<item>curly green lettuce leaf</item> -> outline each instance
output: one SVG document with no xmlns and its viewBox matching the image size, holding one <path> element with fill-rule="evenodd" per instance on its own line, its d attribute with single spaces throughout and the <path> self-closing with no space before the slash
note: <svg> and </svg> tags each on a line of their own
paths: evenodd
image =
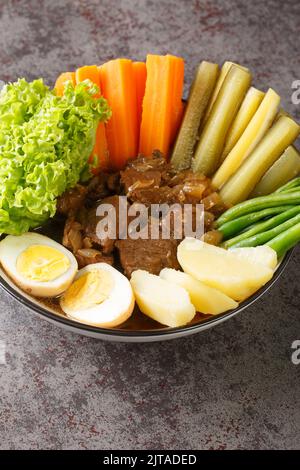
<svg viewBox="0 0 300 470">
<path fill-rule="evenodd" d="M 29 83 L 23 78 L 14 83 L 8 84 L 0 91 L 0 233 L 19 235 L 42 224 L 55 214 L 58 196 L 82 179 L 86 179 L 90 174 L 88 159 L 94 145 L 96 129 L 100 121 L 106 122 L 110 117 L 111 112 L 105 99 L 94 97 L 98 92 L 97 87 L 87 80 L 79 84 L 74 88 L 70 83 L 66 84 L 64 97 L 57 97 L 40 79 Z"/>
</svg>

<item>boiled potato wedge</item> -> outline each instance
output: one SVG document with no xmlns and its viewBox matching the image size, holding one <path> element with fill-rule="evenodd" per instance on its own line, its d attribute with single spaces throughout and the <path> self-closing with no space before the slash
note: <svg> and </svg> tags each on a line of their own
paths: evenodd
<svg viewBox="0 0 300 470">
<path fill-rule="evenodd" d="M 254 293 L 271 279 L 273 275 L 273 270 L 263 265 L 258 265 L 240 257 L 229 251 L 192 238 L 186 238 L 179 244 L 177 252 L 178 261 L 185 272 L 213 288 L 217 289 L 237 301 L 243 301 Z"/>
<path fill-rule="evenodd" d="M 233 253 L 240 258 L 256 264 L 262 265 L 267 267 L 273 270 L 277 267 L 277 253 L 273 249 L 266 245 L 253 247 L 231 248 L 229 252 Z"/>
<path fill-rule="evenodd" d="M 137 270 L 132 273 L 131 280 L 131 284 L 137 304 L 142 312 L 154 320 L 164 325 L 171 327 L 177 327 L 182 326 L 190 322 L 194 317 L 196 312 L 195 308 L 191 302 L 188 292 L 182 287 L 174 283 L 168 282 L 160 277 L 143 270 Z"/>
<path fill-rule="evenodd" d="M 190 296 L 191 301 L 195 307 L 197 311 L 206 314 L 216 315 L 238 307 L 238 303 L 220 291 L 208 286 L 186 273 L 178 271 L 174 269 L 164 268 L 160 273 L 160 277 L 165 280 L 176 284 L 186 289 Z"/>
</svg>

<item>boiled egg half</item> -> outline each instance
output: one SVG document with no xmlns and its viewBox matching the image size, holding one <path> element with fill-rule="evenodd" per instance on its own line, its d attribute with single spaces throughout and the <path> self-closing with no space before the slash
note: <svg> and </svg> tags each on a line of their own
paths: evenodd
<svg viewBox="0 0 300 470">
<path fill-rule="evenodd" d="M 37 233 L 29 232 L 19 236 L 15 236 L 9 235 L 0 242 L 0 261 L 5 271 L 16 284 L 29 294 L 39 297 L 54 297 L 62 294 L 71 284 L 77 272 L 78 268 L 76 259 L 72 253 L 60 244 L 49 238 Z"/>
<path fill-rule="evenodd" d="M 78 271 L 74 281 L 62 296 L 59 304 L 68 317 L 79 322 L 95 326 L 104 327 L 114 327 L 126 321 L 131 315 L 134 308 L 135 301 L 132 289 L 130 283 L 126 277 L 117 270 L 108 264 L 104 263 L 96 263 L 87 266 Z"/>
</svg>

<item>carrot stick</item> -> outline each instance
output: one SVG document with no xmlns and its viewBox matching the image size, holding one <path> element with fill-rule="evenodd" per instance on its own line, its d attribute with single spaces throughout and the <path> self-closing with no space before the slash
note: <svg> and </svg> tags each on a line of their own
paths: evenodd
<svg viewBox="0 0 300 470">
<path fill-rule="evenodd" d="M 123 168 L 128 160 L 137 156 L 138 146 L 137 104 L 137 99 L 134 72 L 132 61 L 127 59 L 116 59 L 103 64 L 100 72 L 101 86 L 103 94 L 112 110 L 112 116 L 106 125 L 106 133 L 108 145 L 110 162 L 113 169 L 117 170 Z"/>
<path fill-rule="evenodd" d="M 101 91 L 100 81 L 100 75 L 98 67 L 95 65 L 88 65 L 90 66 L 85 66 L 81 67 L 76 70 L 76 83 L 79 83 L 87 79 L 91 80 L 93 83 L 97 85 L 100 91 Z M 95 95 L 95 97 L 99 97 L 101 96 L 101 92 L 99 94 Z"/>
<path fill-rule="evenodd" d="M 136 83 L 137 103 L 137 112 L 138 130 L 140 127 L 142 116 L 142 110 L 143 100 L 145 92 L 146 82 L 147 73 L 146 66 L 145 62 L 135 62 L 133 63 L 133 67 L 135 78 Z"/>
<path fill-rule="evenodd" d="M 54 89 L 55 89 L 56 95 L 61 96 L 63 96 L 66 82 L 70 81 L 74 87 L 76 83 L 75 76 L 75 72 L 65 72 L 58 76 L 57 80 L 56 81 Z"/>
<path fill-rule="evenodd" d="M 106 135 L 105 130 L 105 126 L 103 122 L 100 122 L 97 128 L 95 140 L 95 144 L 91 155 L 89 159 L 89 164 L 90 162 L 92 167 L 91 170 L 94 175 L 95 174 L 108 169 L 108 148 Z M 101 97 L 100 74 L 99 68 L 95 65 L 79 67 L 76 71 L 76 83 L 79 83 L 87 79 L 91 80 L 95 84 L 99 87 L 99 94 L 96 94 L 95 97 Z"/>
<path fill-rule="evenodd" d="M 95 144 L 91 155 L 89 159 L 89 162 L 92 166 L 91 170 L 93 174 L 97 174 L 101 171 L 105 171 L 109 170 L 109 154 L 106 135 L 105 125 L 102 121 L 101 123 L 99 123 L 97 128 L 95 140 Z"/>
<path fill-rule="evenodd" d="M 174 76 L 173 97 L 172 113 L 171 116 L 173 116 L 173 122 L 171 130 L 171 143 L 173 143 L 175 137 L 180 126 L 181 121 L 183 116 L 183 104 L 182 100 L 184 77 L 184 60 L 176 60 L 176 68 Z"/>
<path fill-rule="evenodd" d="M 145 95 L 143 103 L 143 107 L 142 120 L 140 134 L 140 144 L 139 148 L 140 152 L 147 156 L 151 155 L 154 149 L 158 149 L 168 158 L 174 124 L 174 107 L 177 106 L 181 99 L 183 80 L 183 75 L 184 63 L 183 59 L 170 55 L 164 56 L 152 55 L 148 55 L 146 63 L 147 69 L 147 75 Z"/>
</svg>

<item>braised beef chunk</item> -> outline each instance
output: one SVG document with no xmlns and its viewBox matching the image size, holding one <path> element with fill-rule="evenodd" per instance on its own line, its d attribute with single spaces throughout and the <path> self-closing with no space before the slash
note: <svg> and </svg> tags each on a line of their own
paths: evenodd
<svg viewBox="0 0 300 470">
<path fill-rule="evenodd" d="M 118 251 L 121 265 L 124 272 L 127 277 L 131 276 L 132 272 L 138 269 L 143 269 L 155 274 L 159 274 L 164 267 L 168 267 L 176 269 L 181 269 L 177 260 L 177 252 L 178 240 L 174 239 L 174 234 L 172 228 L 167 239 L 163 239 L 162 232 L 162 218 L 148 216 L 145 220 L 146 225 L 142 225 L 141 230 L 144 235 L 149 237 L 145 239 L 141 238 L 133 239 L 129 237 L 123 240 L 118 240 L 115 245 Z M 151 238 L 151 231 L 156 235 Z M 157 230 L 153 231 L 154 223 Z"/>
<path fill-rule="evenodd" d="M 156 151 L 151 157 L 140 156 L 136 159 L 129 162 L 125 170 L 121 172 L 121 187 L 126 195 L 133 200 L 138 200 L 134 193 L 138 190 L 158 188 L 167 182 L 170 177 L 172 172 L 170 164 L 168 164 L 160 152 Z"/>
<path fill-rule="evenodd" d="M 89 183 L 87 187 L 87 199 L 88 205 L 96 201 L 99 201 L 108 196 L 119 192 L 119 181 L 120 177 L 119 173 L 109 174 L 105 173 L 101 173 L 98 175 L 93 177 Z"/>
<path fill-rule="evenodd" d="M 97 201 L 109 195 L 109 191 L 107 187 L 106 179 L 105 175 L 101 173 L 101 174 L 94 177 L 93 177 L 89 183 L 87 188 L 88 192 L 88 199 L 91 201 Z"/>
<path fill-rule="evenodd" d="M 139 202 L 148 206 L 152 204 L 161 204 L 166 203 L 170 204 L 177 203 L 184 203 L 185 197 L 181 186 L 172 188 L 167 186 L 162 186 L 158 188 L 153 188 L 137 189 L 131 193 L 130 198 L 132 201 Z"/>
<path fill-rule="evenodd" d="M 221 200 L 219 195 L 215 191 L 207 195 L 207 186 L 203 183 L 196 184 L 193 182 L 187 181 L 187 183 L 174 186 L 166 186 L 143 188 L 138 187 L 128 194 L 128 196 L 132 202 L 139 202 L 148 206 L 152 204 L 164 204 L 162 203 L 173 204 L 177 203 L 182 204 L 198 204 L 203 203 L 205 210 L 209 210 L 216 206 L 221 208 Z"/>
<path fill-rule="evenodd" d="M 64 215 L 68 216 L 72 213 L 75 213 L 83 204 L 85 200 L 87 193 L 87 188 L 78 184 L 74 188 L 67 191 L 60 196 L 57 201 L 57 212 Z"/>
<path fill-rule="evenodd" d="M 145 240 L 141 239 L 135 240 L 129 238 L 125 240 L 120 240 L 115 243 L 118 250 L 121 264 L 126 276 L 130 277 L 133 271 L 140 269 L 146 270 L 153 274 L 159 274 L 161 270 L 165 267 L 180 269 L 177 259 L 176 252 L 177 254 L 177 242 L 174 240 Z"/>
<path fill-rule="evenodd" d="M 159 213 L 151 217 L 150 204 L 176 204 L 179 210 L 186 204 L 192 204 L 192 230 L 195 231 L 199 224 L 199 213 L 196 209 L 196 204 L 200 203 L 204 204 L 204 228 L 207 233 L 206 240 L 212 243 L 219 243 L 219 233 L 213 230 L 214 218 L 225 210 L 220 197 L 211 185 L 210 179 L 200 174 L 194 174 L 191 170 L 177 171 L 168 163 L 160 152 L 155 151 L 151 157 L 140 156 L 136 159 L 128 162 L 126 167 L 123 171 L 111 174 L 101 173 L 93 178 L 86 187 L 79 185 L 62 195 L 58 202 L 58 211 L 68 216 L 65 226 L 63 244 L 74 253 L 80 267 L 97 262 L 113 263 L 115 250 L 117 249 L 121 265 L 128 278 L 135 269 L 143 269 L 158 275 L 163 267 L 179 268 L 176 255 L 178 242 L 185 236 L 186 212 L 178 225 L 174 223 L 174 205 L 171 209 L 171 215 Z M 101 234 L 97 231 L 98 223 L 110 216 L 106 211 L 97 214 L 97 209 L 104 209 L 104 204 L 110 204 L 115 209 L 116 221 L 116 232 L 112 236 L 108 233 Z M 144 233 L 146 226 L 151 233 L 155 221 L 158 237 L 153 239 L 149 234 L 147 239 L 131 239 L 131 231 L 135 227 L 129 223 L 137 215 Z M 142 221 L 138 204 L 145 204 L 148 209 Z M 123 195 L 127 196 L 127 200 L 119 199 Z M 119 237 L 120 233 L 128 238 Z"/>
<path fill-rule="evenodd" d="M 121 185 L 124 190 L 125 194 L 130 197 L 132 193 L 139 189 L 150 188 L 156 188 L 160 186 L 161 180 L 161 175 L 160 171 L 156 170 L 149 170 L 145 172 L 141 172 L 134 168 L 129 168 L 121 172 Z"/>
<path fill-rule="evenodd" d="M 114 257 L 110 254 L 108 255 L 99 250 L 94 249 L 95 244 L 92 239 L 85 235 L 85 229 L 83 225 L 77 221 L 72 216 L 67 219 L 65 224 L 63 238 L 63 245 L 69 249 L 73 252 L 77 260 L 79 268 L 81 268 L 87 265 L 100 262 L 104 262 L 112 265 L 114 261 Z"/>
<path fill-rule="evenodd" d="M 126 223 L 126 220 L 123 220 L 120 216 L 119 208 L 122 203 L 124 206 L 124 199 L 120 204 L 120 196 L 114 195 L 103 199 L 100 203 L 85 211 L 84 217 L 81 217 L 81 224 L 82 222 L 84 236 L 92 241 L 96 248 L 101 248 L 104 254 L 109 254 L 113 251 L 115 243 L 115 239 L 121 231 L 126 229 L 126 226 L 121 225 Z M 97 215 L 97 210 L 99 212 L 104 204 L 111 205 L 114 210 L 115 208 L 116 220 L 116 234 L 110 238 L 108 234 L 101 238 L 97 232 L 97 226 L 100 221 L 105 217 L 113 217 L 112 213 L 108 213 L 106 212 L 102 215 Z M 127 211 L 128 204 L 125 201 L 125 211 Z"/>
<path fill-rule="evenodd" d="M 133 195 L 133 200 L 137 200 L 134 197 L 135 190 L 157 188 L 161 185 L 162 179 L 162 173 L 168 169 L 169 167 L 164 158 L 160 154 L 156 154 L 152 157 L 138 157 L 136 160 L 130 161 L 124 171 L 121 171 L 121 178 L 120 180 L 121 186 L 124 192 L 130 199 Z"/>
<path fill-rule="evenodd" d="M 211 194 L 212 190 L 209 179 L 203 175 L 196 175 L 190 170 L 185 170 L 177 173 L 158 151 L 151 157 L 141 157 L 129 163 L 123 172 L 121 171 L 120 185 L 122 189 L 131 202 L 139 202 L 148 205 L 166 203 L 170 204 L 177 203 L 189 203 L 194 204 L 199 203 L 205 198 Z M 210 205 L 207 209 L 211 208 L 214 205 L 212 197 L 208 201 Z"/>
</svg>

